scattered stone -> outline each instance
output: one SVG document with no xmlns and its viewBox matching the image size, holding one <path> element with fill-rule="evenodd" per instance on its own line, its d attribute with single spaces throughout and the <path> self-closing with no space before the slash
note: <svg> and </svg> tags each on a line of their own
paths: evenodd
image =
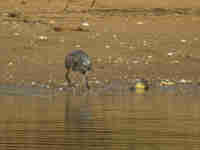
<svg viewBox="0 0 200 150">
<path fill-rule="evenodd" d="M 47 41 L 48 39 L 48 37 L 46 36 L 39 36 L 38 39 L 43 41 Z"/>
<path fill-rule="evenodd" d="M 144 47 L 145 46 L 147 46 L 147 41 L 145 39 L 143 42 Z"/>
<path fill-rule="evenodd" d="M 102 59 L 101 58 L 97 58 L 97 62 L 100 62 L 98 63 L 102 62 Z"/>
<path fill-rule="evenodd" d="M 179 64 L 181 62 L 177 60 L 174 60 L 170 62 L 173 64 Z"/>
<path fill-rule="evenodd" d="M 13 66 L 15 64 L 13 62 L 9 62 L 8 65 L 9 66 Z"/>
<path fill-rule="evenodd" d="M 84 26 L 89 27 L 90 26 L 88 22 L 82 22 L 81 25 Z"/>
<path fill-rule="evenodd" d="M 7 13 L 8 17 L 17 18 L 19 18 L 21 16 L 21 12 L 17 11 L 19 10 L 15 10 L 11 12 L 9 12 Z"/>
<path fill-rule="evenodd" d="M 178 82 L 184 84 L 188 84 L 192 83 L 192 80 L 188 80 L 182 79 Z"/>
<path fill-rule="evenodd" d="M 105 48 L 108 49 L 112 46 L 109 45 L 105 45 Z"/>
<path fill-rule="evenodd" d="M 19 36 L 20 34 L 16 32 L 17 33 L 12 34 L 15 36 Z"/>
<path fill-rule="evenodd" d="M 79 48 L 82 47 L 78 44 L 74 46 L 77 48 Z"/>
<path fill-rule="evenodd" d="M 132 62 L 132 63 L 137 64 L 140 62 L 136 60 L 135 60 L 133 61 Z"/>
<path fill-rule="evenodd" d="M 50 20 L 49 23 L 49 24 L 53 24 L 52 25 L 56 23 L 54 20 Z"/>
<path fill-rule="evenodd" d="M 32 86 L 36 85 L 36 83 L 37 82 L 33 81 L 31 83 Z"/>
<path fill-rule="evenodd" d="M 64 30 L 64 28 L 60 26 L 54 26 L 53 29 L 55 32 L 60 32 Z"/>
<path fill-rule="evenodd" d="M 172 56 L 176 53 L 174 52 L 170 52 L 166 55 L 171 56 Z"/>
<path fill-rule="evenodd" d="M 186 43 L 188 41 L 184 39 L 181 40 L 182 43 Z"/>
<path fill-rule="evenodd" d="M 100 84 L 101 82 L 98 80 L 95 81 L 96 84 Z"/>
<path fill-rule="evenodd" d="M 140 22 L 139 20 L 136 24 L 141 25 L 145 23 L 141 21 Z"/>
<path fill-rule="evenodd" d="M 161 86 L 172 86 L 176 84 L 176 83 L 172 81 L 165 79 L 167 80 L 161 80 L 160 85 Z"/>
<path fill-rule="evenodd" d="M 118 39 L 118 36 L 115 34 L 113 34 L 113 38 L 116 39 Z"/>
<path fill-rule="evenodd" d="M 21 0 L 20 3 L 24 5 L 27 4 L 27 0 Z"/>
<path fill-rule="evenodd" d="M 61 87 L 57 90 L 62 91 L 65 89 Z"/>
</svg>

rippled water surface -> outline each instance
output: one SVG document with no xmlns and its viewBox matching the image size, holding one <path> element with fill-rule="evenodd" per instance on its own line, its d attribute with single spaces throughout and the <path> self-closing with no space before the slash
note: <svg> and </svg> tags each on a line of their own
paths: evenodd
<svg viewBox="0 0 200 150">
<path fill-rule="evenodd" d="M 0 117 L 0 149 L 41 150 L 86 149 L 90 149 L 94 150 L 98 149 L 111 149 L 115 150 L 119 149 L 142 150 L 165 150 L 200 149 L 200 141 L 200 104 L 198 95 L 193 95 L 156 92 L 149 92 L 144 94 L 138 94 L 134 93 L 121 96 L 68 96 L 64 93 L 60 93 L 56 95 L 50 94 L 43 96 L 14 96 L 6 94 L 1 94 Z"/>
</svg>

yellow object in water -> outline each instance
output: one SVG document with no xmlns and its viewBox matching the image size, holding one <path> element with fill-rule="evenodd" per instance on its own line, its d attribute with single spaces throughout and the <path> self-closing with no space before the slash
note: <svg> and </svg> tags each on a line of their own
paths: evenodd
<svg viewBox="0 0 200 150">
<path fill-rule="evenodd" d="M 147 80 L 141 79 L 136 79 L 135 84 L 134 82 L 134 86 L 130 87 L 131 92 L 132 91 L 135 91 L 137 93 L 143 93 L 147 90 L 149 89 L 149 85 Z"/>
<path fill-rule="evenodd" d="M 136 82 L 135 88 L 138 89 L 146 89 L 147 87 L 147 85 L 143 84 L 145 83 L 139 82 L 137 84 Z"/>
</svg>

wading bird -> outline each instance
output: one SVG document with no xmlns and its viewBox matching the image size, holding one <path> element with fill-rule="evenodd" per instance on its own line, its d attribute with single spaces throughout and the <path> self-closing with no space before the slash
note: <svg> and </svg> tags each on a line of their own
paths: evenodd
<svg viewBox="0 0 200 150">
<path fill-rule="evenodd" d="M 74 50 L 65 57 L 65 67 L 67 71 L 65 75 L 65 77 L 69 85 L 71 85 L 71 81 L 69 77 L 69 75 L 71 71 L 75 72 L 79 72 L 83 75 L 83 79 L 87 88 L 89 89 L 90 88 L 88 84 L 88 78 L 87 74 L 92 68 L 92 63 L 90 58 L 84 51 L 80 50 Z"/>
</svg>

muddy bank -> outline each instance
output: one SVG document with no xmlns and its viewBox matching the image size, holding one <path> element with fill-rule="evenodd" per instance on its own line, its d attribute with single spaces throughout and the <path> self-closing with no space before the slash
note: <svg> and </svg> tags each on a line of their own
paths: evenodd
<svg viewBox="0 0 200 150">
<path fill-rule="evenodd" d="M 19 7 L 25 9 L 38 10 L 36 9 L 56 10 L 61 10 L 67 7 L 70 9 L 77 9 L 81 10 L 82 9 L 89 9 L 93 1 L 94 3 L 93 8 L 121 8 L 125 9 L 130 8 L 199 8 L 200 4 L 200 2 L 195 0 L 187 1 L 189 0 L 175 0 L 177 1 L 171 0 L 162 1 L 160 0 L 152 0 L 148 1 L 144 0 L 133 0 L 135 1 L 130 0 L 126 0 L 126 2 L 119 0 L 108 0 L 110 1 L 102 0 L 95 0 L 95 2 L 92 0 L 55 0 L 57 1 L 49 0 L 18 0 L 12 1 L 14 0 L 10 0 L 8 1 L 4 1 L 0 2 L 1 6 L 4 8 Z"/>
</svg>

